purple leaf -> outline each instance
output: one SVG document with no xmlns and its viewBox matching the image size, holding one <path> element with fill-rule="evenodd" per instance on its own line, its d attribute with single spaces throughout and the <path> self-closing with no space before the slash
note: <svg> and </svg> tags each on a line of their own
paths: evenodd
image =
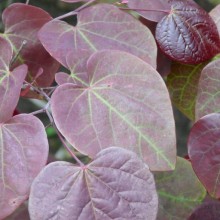
<svg viewBox="0 0 220 220">
<path fill-rule="evenodd" d="M 209 193 L 212 196 L 216 198 L 220 198 L 220 184 L 219 180 L 220 164 L 220 142 L 219 138 L 220 134 L 220 114 L 214 113 L 205 116 L 197 121 L 192 128 L 189 136 L 188 143 L 188 150 L 189 156 L 191 160 L 194 171 Z"/>
<path fill-rule="evenodd" d="M 13 214 L 9 216 L 5 219 L 3 220 L 30 220 L 28 209 L 29 208 L 25 205 L 21 205 Z"/>
<path fill-rule="evenodd" d="M 54 119 L 57 126 L 60 131 L 73 146 L 79 151 L 92 157 L 102 149 L 108 146 L 114 146 L 125 147 L 138 153 L 150 167 L 151 170 L 167 170 L 174 169 L 176 156 L 175 139 L 175 130 L 171 104 L 168 92 L 164 83 L 160 76 L 150 65 L 138 58 L 126 52 L 106 50 L 95 53 L 88 61 L 87 66 L 87 72 L 89 76 L 89 83 L 85 82 L 76 76 L 75 77 L 76 82 L 80 82 L 76 85 L 69 83 L 64 84 L 58 87 L 52 96 L 51 103 L 51 108 Z"/>
<path fill-rule="evenodd" d="M 155 172 L 154 174 L 156 185 L 157 190 L 159 198 L 159 211 L 157 216 L 157 220 L 181 220 L 186 219 L 195 207 L 202 202 L 206 195 L 206 191 L 205 189 L 198 179 L 193 170 L 190 162 L 182 158 L 178 157 L 177 160 L 176 167 L 174 171 L 164 172 Z"/>
<path fill-rule="evenodd" d="M 28 81 L 32 82 L 37 74 L 40 68 L 43 68 L 43 74 L 35 80 L 39 86 L 50 86 L 54 79 L 54 75 L 59 67 L 59 65 L 46 51 L 43 47 L 38 39 L 37 34 L 40 28 L 46 23 L 52 19 L 50 15 L 45 11 L 39 8 L 33 6 L 20 3 L 11 4 L 11 5 L 3 11 L 2 17 L 5 28 L 5 32 L 3 36 L 13 47 L 14 55 L 16 55 L 24 40 L 26 43 L 21 50 L 18 57 L 14 67 L 24 63 L 28 65 L 29 72 L 27 78 Z"/>
<path fill-rule="evenodd" d="M 218 112 L 220 111 L 220 93 L 219 95 L 220 86 L 219 82 L 220 78 L 219 69 L 220 71 L 220 60 L 215 60 L 217 61 L 213 61 L 210 63 L 202 70 L 198 85 L 198 90 L 196 104 L 196 118 L 198 119 L 207 114 Z"/>
<path fill-rule="evenodd" d="M 187 0 L 179 0 L 172 2 L 171 12 L 160 21 L 157 26 L 156 31 L 156 39 L 161 50 L 169 57 L 174 60 L 184 63 L 191 64 L 195 64 L 200 63 L 207 60 L 211 58 L 215 55 L 220 52 L 220 41 L 218 31 L 216 26 L 214 22 L 207 12 L 198 6 L 195 2 Z"/>
<path fill-rule="evenodd" d="M 147 19 L 152 21 L 159 22 L 162 18 L 168 14 L 171 8 L 171 5 L 169 4 L 169 0 L 155 0 L 151 1 L 147 0 L 129 0 L 128 3 L 128 7 L 136 11 L 142 16 Z M 136 9 L 143 9 L 141 10 L 135 10 Z M 147 11 L 144 11 L 145 10 Z"/>
<path fill-rule="evenodd" d="M 0 219 L 2 219 L 9 215 L 28 198 L 29 194 L 30 187 L 34 178 L 35 178 L 41 169 L 43 168 L 47 161 L 48 151 L 48 143 L 44 127 L 40 120 L 34 116 L 26 114 L 23 114 L 15 116 L 5 123 L 0 124 L 0 211 Z"/>
<path fill-rule="evenodd" d="M 201 205 L 196 209 L 194 211 L 190 216 L 188 219 L 189 220 L 219 220 L 220 218 L 220 202 L 218 201 L 213 202 L 213 201 L 211 202 L 206 202 Z"/>
<path fill-rule="evenodd" d="M 29 212 L 32 220 L 47 219 L 58 219 L 63 220 L 72 219 L 83 220 L 87 219 L 94 220 L 120 219 L 133 220 L 143 220 L 147 219 L 152 220 L 156 219 L 158 201 L 153 176 L 146 165 L 133 153 L 124 149 L 112 147 L 103 150 L 98 153 L 94 161 L 84 167 L 79 167 L 67 162 L 55 162 L 50 164 L 43 169 L 32 184 L 29 203 Z"/>
<path fill-rule="evenodd" d="M 217 5 L 215 8 L 210 11 L 209 15 L 211 16 L 215 23 L 217 27 L 219 34 L 220 32 L 220 5 Z"/>
<path fill-rule="evenodd" d="M 39 37 L 42 43 L 48 52 L 62 64 L 67 68 L 66 57 L 70 52 L 75 53 L 75 57 L 80 56 L 81 51 L 85 51 L 89 53 L 89 55 L 99 50 L 108 49 L 115 49 L 125 51 L 135 55 L 147 62 L 154 67 L 156 67 L 156 56 L 157 50 L 155 41 L 150 31 L 132 16 L 120 10 L 116 6 L 105 4 L 99 4 L 87 8 L 79 12 L 77 16 L 78 23 L 75 27 L 70 25 L 63 21 L 55 20 L 50 22 L 43 26 L 39 33 Z"/>
<path fill-rule="evenodd" d="M 193 120 L 195 119 L 195 105 L 197 94 L 199 79 L 202 70 L 207 63 L 202 63 L 195 65 L 191 65 L 181 64 L 174 62 L 173 63 L 171 67 L 171 71 L 167 78 L 167 86 L 170 93 L 171 99 L 174 105 L 186 116 L 190 119 Z"/>
<path fill-rule="evenodd" d="M 18 102 L 19 98 L 20 91 L 23 84 L 23 82 L 27 73 L 27 67 L 26 65 L 22 65 L 16 68 L 11 72 L 10 73 L 9 67 L 12 56 L 13 51 L 10 45 L 5 39 L 1 38 L 0 39 L 0 58 L 1 56 L 0 63 L 0 101 L 1 99 L 0 106 L 0 123 L 4 122 L 11 118 L 13 114 L 15 108 Z"/>
</svg>

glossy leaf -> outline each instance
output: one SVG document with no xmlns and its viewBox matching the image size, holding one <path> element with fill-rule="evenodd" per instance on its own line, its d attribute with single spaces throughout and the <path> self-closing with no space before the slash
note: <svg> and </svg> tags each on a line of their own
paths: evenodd
<svg viewBox="0 0 220 220">
<path fill-rule="evenodd" d="M 142 16 L 147 19 L 152 21 L 159 22 L 162 18 L 168 14 L 171 8 L 171 6 L 169 2 L 169 0 L 156 0 L 152 1 L 140 0 L 129 0 L 128 3 L 128 7 L 136 11 Z M 137 9 L 143 9 L 141 10 L 136 10 Z M 145 10 L 147 11 L 144 11 Z"/>
<path fill-rule="evenodd" d="M 153 176 L 146 165 L 133 153 L 124 149 L 115 147 L 111 147 L 103 150 L 97 155 L 94 161 L 84 167 L 79 167 L 67 162 L 54 162 L 45 167 L 34 181 L 31 188 L 29 207 L 30 216 L 32 220 L 46 219 L 75 220 L 83 220 L 87 219 L 94 220 L 113 219 L 140 220 L 147 219 L 152 220 L 156 219 L 158 201 Z"/>
<path fill-rule="evenodd" d="M 202 202 L 205 197 L 206 193 L 205 189 L 199 181 L 195 174 L 193 170 L 190 162 L 182 158 L 178 157 L 176 167 L 174 171 L 165 172 L 161 172 L 155 173 L 154 177 L 155 177 L 156 186 L 159 198 L 159 210 L 157 220 L 181 220 L 186 219 L 195 207 Z"/>
<path fill-rule="evenodd" d="M 176 155 L 175 142 L 175 131 L 172 110 L 168 92 L 161 77 L 151 66 L 134 56 L 124 52 L 107 50 L 95 53 L 88 61 L 87 66 L 87 72 L 89 76 L 88 84 L 76 76 L 75 80 L 80 82 L 76 85 L 69 83 L 64 84 L 58 87 L 52 96 L 51 103 L 51 107 L 55 122 L 59 130 L 74 147 L 81 152 L 92 157 L 102 149 L 108 146 L 114 146 L 125 147 L 138 153 L 150 167 L 153 170 L 169 170 L 174 168 Z"/>
<path fill-rule="evenodd" d="M 2 15 L 3 23 L 5 27 L 5 31 L 2 36 L 9 41 L 12 46 L 14 51 L 14 55 L 18 54 L 19 49 L 21 49 L 17 61 L 13 66 L 14 67 L 24 63 L 28 65 L 29 73 L 27 78 L 31 83 L 38 72 L 40 68 L 43 68 L 43 74 L 35 80 L 39 86 L 50 86 L 54 79 L 54 75 L 57 70 L 59 65 L 46 51 L 43 47 L 38 39 L 37 34 L 40 28 L 46 23 L 52 19 L 50 15 L 45 11 L 39 8 L 29 5 L 20 3 L 16 3 L 11 5 L 6 9 L 5 9 Z M 21 48 L 23 40 L 26 42 L 22 49 Z"/>
<path fill-rule="evenodd" d="M 203 63 L 195 65 L 180 64 L 174 62 L 171 67 L 171 71 L 167 78 L 167 86 L 170 93 L 171 99 L 174 105 L 185 115 L 190 119 L 193 120 L 195 119 L 195 105 L 198 87 L 199 79 L 202 70 L 207 63 Z"/>
<path fill-rule="evenodd" d="M 191 130 L 188 141 L 188 150 L 189 156 L 191 160 L 193 168 L 200 180 L 206 188 L 210 195 L 216 198 L 220 198 L 220 183 L 219 179 L 220 165 L 220 142 L 219 138 L 220 134 L 220 114 L 216 113 L 212 113 L 203 117 L 195 123 Z"/>
<path fill-rule="evenodd" d="M 78 23 L 75 27 L 70 25 L 63 21 L 55 20 L 48 23 L 40 30 L 39 37 L 42 43 L 49 53 L 54 57 L 62 64 L 67 67 L 66 60 L 66 56 L 71 52 L 76 54 L 76 56 L 80 56 L 81 51 L 87 51 L 91 54 L 99 50 L 108 49 L 113 49 L 125 51 L 133 54 L 137 56 L 150 64 L 154 67 L 156 67 L 156 44 L 154 39 L 148 28 L 145 27 L 138 21 L 130 15 L 120 10 L 116 6 L 105 4 L 97 4 L 97 5 L 84 9 L 78 13 L 77 18 Z"/>
<path fill-rule="evenodd" d="M 217 5 L 215 8 L 210 11 L 209 15 L 211 16 L 215 23 L 217 27 L 219 34 L 220 32 L 220 5 Z"/>
<path fill-rule="evenodd" d="M 12 58 L 12 49 L 9 43 L 4 39 L 0 37 L 0 49 L 1 47 L 0 54 L 0 101 L 1 99 L 0 106 L 0 123 L 4 122 L 11 118 L 18 102 L 19 98 L 20 91 L 27 73 L 27 67 L 26 65 L 22 65 L 16 68 L 11 72 L 10 73 L 9 66 L 10 62 Z"/>
<path fill-rule="evenodd" d="M 210 63 L 202 70 L 198 85 L 198 93 L 196 101 L 196 118 L 198 119 L 207 114 L 218 112 L 220 111 L 220 96 L 219 92 L 220 88 L 220 82 L 219 84 L 220 78 L 220 60 L 217 60 Z"/>
<path fill-rule="evenodd" d="M 166 55 L 172 59 L 183 63 L 190 64 L 197 64 L 207 60 L 211 58 L 215 55 L 220 52 L 220 41 L 218 31 L 216 26 L 214 22 L 207 12 L 198 6 L 195 2 L 191 1 L 181 0 L 172 2 L 171 12 L 160 21 L 157 26 L 156 31 L 156 39 L 160 48 Z"/>
<path fill-rule="evenodd" d="M 188 219 L 189 220 L 219 220 L 220 218 L 220 203 L 219 201 L 213 202 L 213 201 L 211 202 L 206 202 L 198 207 L 198 208 L 194 210 L 194 211 Z"/>
<path fill-rule="evenodd" d="M 0 219 L 2 219 L 9 215 L 28 198 L 29 194 L 30 186 L 33 180 L 46 163 L 48 154 L 48 143 L 44 127 L 40 120 L 34 116 L 26 114 L 21 114 L 16 116 L 15 116 L 5 123 L 0 124 L 0 211 Z"/>
</svg>

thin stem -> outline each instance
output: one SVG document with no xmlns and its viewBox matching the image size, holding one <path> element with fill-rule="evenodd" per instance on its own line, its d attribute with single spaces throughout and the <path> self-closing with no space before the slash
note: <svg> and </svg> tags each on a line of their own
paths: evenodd
<svg viewBox="0 0 220 220">
<path fill-rule="evenodd" d="M 161 12 L 169 14 L 170 12 L 170 10 L 164 10 L 152 9 L 148 9 L 134 8 L 129 8 L 117 7 L 122 10 L 126 10 L 141 11 L 148 11 L 157 12 Z"/>
<path fill-rule="evenodd" d="M 27 43 L 27 41 L 25 40 L 23 40 L 21 45 L 17 52 L 13 58 L 10 63 L 10 66 L 12 66 L 17 59 L 21 51 L 25 46 Z"/>
<path fill-rule="evenodd" d="M 26 5 L 28 5 L 30 0 L 26 0 Z"/>
<path fill-rule="evenodd" d="M 97 0 L 91 0 L 81 6 L 75 10 L 73 11 L 58 17 L 53 20 L 60 20 L 65 18 L 68 17 L 75 15 L 77 15 L 78 11 L 79 12 L 86 7 L 91 4 L 95 2 Z"/>
<path fill-rule="evenodd" d="M 62 143 L 65 148 L 69 153 L 81 167 L 85 167 L 85 164 L 79 160 L 69 147 L 66 143 L 66 142 L 56 126 L 52 117 L 49 111 L 46 108 L 46 113 L 50 121 L 50 122 L 56 131 L 57 134 Z"/>
</svg>

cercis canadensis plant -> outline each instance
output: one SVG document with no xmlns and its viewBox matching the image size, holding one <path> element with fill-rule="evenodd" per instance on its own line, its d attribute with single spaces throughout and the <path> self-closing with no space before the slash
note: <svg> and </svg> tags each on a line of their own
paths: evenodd
<svg viewBox="0 0 220 220">
<path fill-rule="evenodd" d="M 1 15 L 5 33 L 0 33 L 0 196 L 0 219 L 63 220 L 99 220 L 118 219 L 123 220 L 219 219 L 220 183 L 219 179 L 220 165 L 220 83 L 220 62 L 217 57 L 220 52 L 220 6 L 216 6 L 209 14 L 192 0 L 133 0 L 116 2 L 85 0 L 79 8 L 54 19 L 44 10 L 29 4 L 15 3 L 8 6 Z M 175 127 L 171 103 L 192 121 L 193 125 L 188 140 L 188 152 L 189 160 L 177 157 Z M 45 124 L 37 116 L 41 113 L 45 113 L 63 145 L 75 162 L 59 161 L 48 162 L 49 147 Z M 37 99 L 46 101 L 45 107 L 34 112 L 23 113 L 12 116 L 21 97 L 27 99 Z M 78 21 L 75 25 L 68 23 L 62 19 L 75 15 Z M 62 0 L 73 5 L 80 0 Z M 88 160 L 82 160 L 83 154 Z M 203 207 L 208 211 L 204 214 Z"/>
</svg>

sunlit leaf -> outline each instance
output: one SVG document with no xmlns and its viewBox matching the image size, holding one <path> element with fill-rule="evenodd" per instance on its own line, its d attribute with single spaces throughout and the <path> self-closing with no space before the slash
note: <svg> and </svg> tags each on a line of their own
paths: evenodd
<svg viewBox="0 0 220 220">
<path fill-rule="evenodd" d="M 52 19 L 50 15 L 45 11 L 39 8 L 30 5 L 19 3 L 11 4 L 11 5 L 5 9 L 2 15 L 3 23 L 5 28 L 5 32 L 1 35 L 12 45 L 15 57 L 19 51 L 19 55 L 16 62 L 13 66 L 14 67 L 24 63 L 28 65 L 29 72 L 27 79 L 32 82 L 34 78 L 38 72 L 40 68 L 43 68 L 43 74 L 35 80 L 39 86 L 46 86 L 51 85 L 54 79 L 54 75 L 57 70 L 59 65 L 46 51 L 43 47 L 38 39 L 37 34 L 40 28 L 46 23 Z M 26 42 L 21 50 L 22 44 L 24 41 Z"/>
<path fill-rule="evenodd" d="M 66 61 L 66 57 L 71 51 L 77 55 L 80 56 L 81 51 L 87 51 L 91 54 L 99 50 L 108 49 L 116 49 L 132 53 L 150 64 L 154 67 L 156 67 L 156 56 L 157 50 L 155 41 L 148 28 L 144 27 L 140 22 L 130 15 L 120 10 L 116 6 L 105 4 L 97 4 L 97 5 L 89 7 L 81 11 L 77 15 L 77 26 L 72 26 L 63 21 L 55 20 L 50 22 L 43 26 L 39 33 L 39 37 L 42 43 L 49 53 L 54 57 L 62 64 L 67 67 Z"/>
<path fill-rule="evenodd" d="M 149 20 L 159 22 L 162 18 L 168 14 L 171 9 L 171 5 L 169 4 L 169 0 L 155 0 L 151 1 L 147 0 L 129 0 L 128 3 L 128 7 L 137 11 L 140 15 Z M 136 10 L 138 9 L 143 9 L 141 10 Z"/>
<path fill-rule="evenodd" d="M 54 162 L 45 167 L 33 182 L 31 189 L 29 204 L 29 209 L 31 220 L 48 219 L 54 219 L 65 220 L 70 219 L 75 220 L 83 220 L 87 219 L 94 220 L 122 219 L 131 220 L 156 220 L 158 201 L 153 176 L 146 165 L 132 152 L 120 148 L 112 147 L 103 150 L 98 153 L 94 161 L 84 167 L 79 167 L 67 162 Z"/>
<path fill-rule="evenodd" d="M 210 63 L 202 70 L 198 85 L 198 93 L 196 101 L 196 118 L 198 119 L 207 114 L 208 114 L 216 112 L 220 112 L 220 92 L 219 94 L 220 88 L 220 60 L 215 60 Z"/>
<path fill-rule="evenodd" d="M 170 13 L 161 20 L 158 24 L 156 30 L 156 39 L 160 48 L 166 55 L 172 59 L 183 63 L 192 64 L 197 64 L 207 60 L 211 58 L 215 55 L 220 52 L 220 41 L 218 31 L 216 26 L 214 22 L 207 12 L 198 6 L 195 2 L 187 0 L 180 0 L 176 1 L 172 1 L 172 5 Z"/>
<path fill-rule="evenodd" d="M 195 106 L 196 98 L 198 87 L 199 78 L 202 70 L 207 63 L 203 63 L 195 65 L 189 65 L 185 64 L 173 63 L 171 67 L 171 73 L 168 75 L 167 80 L 167 85 L 173 104 L 185 115 L 190 119 L 193 120 L 195 119 Z"/>
<path fill-rule="evenodd" d="M 9 215 L 28 198 L 29 194 L 30 187 L 33 180 L 46 163 L 48 154 L 48 143 L 44 127 L 40 120 L 34 116 L 26 114 L 23 114 L 15 116 L 5 123 L 0 124 L 0 211 L 0 219 L 2 219 Z"/>
<path fill-rule="evenodd" d="M 198 208 L 194 210 L 194 211 L 191 215 L 187 220 L 219 220 L 220 218 L 220 202 L 218 201 L 215 202 L 213 201 L 209 202 L 206 202 L 198 207 Z"/>
<path fill-rule="evenodd" d="M 200 180 L 206 188 L 210 195 L 217 198 L 220 198 L 220 182 L 219 178 L 220 168 L 220 138 L 219 140 L 220 132 L 220 114 L 214 113 L 205 116 L 198 120 L 194 125 L 191 130 L 188 141 L 188 150 L 189 156 L 191 160 L 193 168 Z"/>
<path fill-rule="evenodd" d="M 202 202 L 205 197 L 206 193 L 205 189 L 199 181 L 195 174 L 193 170 L 190 162 L 182 158 L 178 157 L 175 170 L 174 171 L 164 172 L 155 173 L 154 177 L 155 177 L 156 186 L 159 198 L 159 212 L 156 220 L 181 220 L 186 219 L 195 207 Z"/>
<path fill-rule="evenodd" d="M 78 84 L 67 83 L 58 87 L 52 96 L 51 104 L 52 112 L 56 125 L 61 132 L 74 147 L 82 153 L 87 154 L 92 157 L 102 149 L 108 146 L 114 146 L 125 147 L 138 153 L 150 167 L 153 170 L 169 170 L 174 168 L 176 156 L 175 139 L 175 131 L 172 110 L 168 92 L 162 79 L 158 73 L 149 65 L 138 58 L 125 52 L 107 50 L 95 53 L 88 61 L 87 66 L 87 71 L 89 78 L 89 83 L 85 82 L 76 76 L 74 78 Z"/>
</svg>

